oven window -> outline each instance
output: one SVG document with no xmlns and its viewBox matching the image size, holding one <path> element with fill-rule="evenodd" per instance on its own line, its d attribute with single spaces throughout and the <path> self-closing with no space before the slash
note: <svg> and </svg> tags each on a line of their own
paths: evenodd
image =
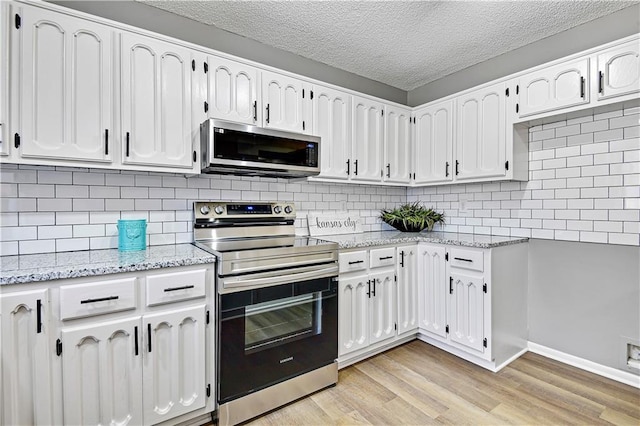
<svg viewBox="0 0 640 426">
<path fill-rule="evenodd" d="M 245 307 L 245 353 L 249 354 L 305 338 L 320 334 L 322 321 L 320 317 L 321 313 L 320 304 L 322 297 L 321 291 L 309 294 L 255 304 Z"/>
</svg>

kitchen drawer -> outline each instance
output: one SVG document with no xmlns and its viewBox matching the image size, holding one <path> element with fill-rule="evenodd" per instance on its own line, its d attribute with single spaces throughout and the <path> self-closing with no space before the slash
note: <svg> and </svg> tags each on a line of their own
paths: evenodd
<svg viewBox="0 0 640 426">
<path fill-rule="evenodd" d="M 355 271 L 366 270 L 368 267 L 367 255 L 368 251 L 356 251 L 352 252 L 344 253 L 339 253 L 339 273 L 346 273 Z"/>
<path fill-rule="evenodd" d="M 180 301 L 205 297 L 206 277 L 206 269 L 199 269 L 199 270 L 175 272 L 176 273 L 166 273 L 148 276 L 146 279 L 146 305 L 150 306 Z"/>
<path fill-rule="evenodd" d="M 450 261 L 450 266 L 453 267 L 477 271 L 482 272 L 484 268 L 483 261 L 483 253 L 482 251 L 454 248 L 449 249 Z"/>
<path fill-rule="evenodd" d="M 106 281 L 96 283 L 62 286 L 60 288 L 60 319 L 65 320 L 91 316 L 132 309 L 136 309 L 136 277 L 123 279 Z"/>
<path fill-rule="evenodd" d="M 387 247 L 389 248 L 370 249 L 370 268 L 373 268 L 389 266 L 395 266 L 395 247 Z"/>
</svg>

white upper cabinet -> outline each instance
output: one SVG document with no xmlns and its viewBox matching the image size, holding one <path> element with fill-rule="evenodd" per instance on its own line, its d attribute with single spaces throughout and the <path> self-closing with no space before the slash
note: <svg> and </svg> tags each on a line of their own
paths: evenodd
<svg viewBox="0 0 640 426">
<path fill-rule="evenodd" d="M 252 125 L 261 125 L 260 121 L 262 108 L 258 108 L 260 104 L 258 97 L 259 93 L 259 70 L 251 66 L 216 56 L 209 56 L 207 60 L 208 68 L 208 112 L 210 117 L 225 120 Z"/>
<path fill-rule="evenodd" d="M 384 154 L 383 181 L 388 182 L 408 184 L 410 180 L 410 168 L 411 155 L 410 151 L 411 133 L 411 111 L 408 109 L 386 105 L 385 124 Z"/>
<path fill-rule="evenodd" d="M 524 75 L 519 79 L 518 84 L 519 105 L 517 113 L 521 117 L 582 104 L 590 102 L 588 92 L 589 84 L 589 58 L 582 58 L 577 60 L 542 69 L 538 71 Z"/>
<path fill-rule="evenodd" d="M 311 86 L 298 79 L 271 72 L 262 71 L 263 118 L 264 127 L 300 133 L 310 134 L 312 130 L 311 115 Z"/>
<path fill-rule="evenodd" d="M 640 91 L 640 43 L 636 39 L 620 46 L 608 49 L 597 55 L 598 85 L 597 99 L 604 99 L 634 93 Z"/>
<path fill-rule="evenodd" d="M 10 151 L 9 134 L 9 86 L 9 57 L 10 47 L 8 31 L 3 31 L 0 40 L 0 158 L 9 155 Z M 9 15 L 9 6 L 7 2 L 2 2 L 0 5 L 0 22 L 6 23 Z"/>
<path fill-rule="evenodd" d="M 419 184 L 446 182 L 451 182 L 453 175 L 453 101 L 450 100 L 425 107 L 415 111 L 414 141 L 413 170 L 415 174 L 414 183 Z"/>
<path fill-rule="evenodd" d="M 151 38 L 124 32 L 121 37 L 122 97 L 122 155 L 123 163 L 164 167 L 191 169 L 194 161 L 193 154 L 191 107 L 191 87 L 192 59 L 190 50 L 179 46 Z"/>
<path fill-rule="evenodd" d="M 457 122 L 456 147 L 454 170 L 455 180 L 504 177 L 506 173 L 506 161 L 505 91 L 506 87 L 504 83 L 500 83 L 467 93 L 457 98 L 456 120 Z"/>
<path fill-rule="evenodd" d="M 352 179 L 364 181 L 371 181 L 380 182 L 382 173 L 381 166 L 382 146 L 384 138 L 383 104 L 364 98 L 353 96 L 353 147 L 351 161 L 348 165 Z"/>
<path fill-rule="evenodd" d="M 113 144 L 112 96 L 113 92 L 112 60 L 113 50 L 113 32 L 109 27 L 50 11 L 24 5 L 17 9 L 21 20 L 20 28 L 12 27 L 14 37 L 14 64 L 19 64 L 18 75 L 13 77 L 14 96 L 20 100 L 18 127 L 13 133 L 17 134 L 14 143 L 21 157 L 110 163 L 112 158 Z"/>
<path fill-rule="evenodd" d="M 320 148 L 321 157 L 320 161 L 321 171 L 320 177 L 339 179 L 349 179 L 347 166 L 351 153 L 351 138 L 352 134 L 351 115 L 351 95 L 332 89 L 320 86 L 314 86 L 314 110 L 313 120 L 314 128 L 313 133 L 321 137 Z"/>
</svg>

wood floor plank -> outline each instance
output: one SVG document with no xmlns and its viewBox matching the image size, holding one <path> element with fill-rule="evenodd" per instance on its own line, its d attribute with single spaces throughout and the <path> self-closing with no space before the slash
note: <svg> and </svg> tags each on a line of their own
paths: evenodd
<svg viewBox="0 0 640 426">
<path fill-rule="evenodd" d="M 252 421 L 249 425 L 400 425 L 411 424 L 420 425 L 435 424 L 458 425 L 599 425 L 629 425 L 640 426 L 640 390 L 528 352 L 498 373 L 493 373 L 420 341 L 413 341 L 341 370 L 338 385 L 324 390 Z"/>
</svg>

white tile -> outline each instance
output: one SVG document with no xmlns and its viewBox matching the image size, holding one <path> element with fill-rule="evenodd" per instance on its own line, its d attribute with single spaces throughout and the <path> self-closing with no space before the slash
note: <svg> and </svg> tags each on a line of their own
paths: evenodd
<svg viewBox="0 0 640 426">
<path fill-rule="evenodd" d="M 576 135 L 567 137 L 567 145 L 570 146 L 589 144 L 593 143 L 594 140 L 593 133 L 585 133 L 587 134 Z"/>
<path fill-rule="evenodd" d="M 187 203 L 187 200 L 162 200 L 162 210 L 185 210 L 192 207 L 192 203 Z"/>
<path fill-rule="evenodd" d="M 597 132 L 593 134 L 594 136 L 594 143 L 605 141 L 611 141 L 621 139 L 625 138 L 624 137 L 623 129 L 612 129 L 614 130 L 609 130 L 601 132 Z"/>
<path fill-rule="evenodd" d="M 640 198 L 625 198 L 624 201 L 624 208 L 629 210 L 632 209 L 640 209 Z"/>
<path fill-rule="evenodd" d="M 107 174 L 105 177 L 105 184 L 109 186 L 115 186 L 119 187 L 128 186 L 135 186 L 135 175 L 129 174 Z"/>
<path fill-rule="evenodd" d="M 188 232 L 190 223 L 186 222 L 163 222 L 163 227 L 162 229 L 163 233 L 181 233 Z"/>
<path fill-rule="evenodd" d="M 554 150 L 544 150 L 546 151 L 541 151 L 533 152 L 532 155 L 532 160 L 545 160 L 554 158 L 555 152 L 554 154 Z"/>
<path fill-rule="evenodd" d="M 610 172 L 612 175 L 623 174 L 633 174 L 640 173 L 640 162 L 634 162 L 632 163 L 626 163 L 612 164 L 608 167 L 610 167 Z"/>
<path fill-rule="evenodd" d="M 55 224 L 60 225 L 64 225 L 68 224 L 72 225 L 81 224 L 89 224 L 89 212 L 56 212 L 55 215 Z"/>
<path fill-rule="evenodd" d="M 623 232 L 623 222 L 607 221 L 594 221 L 594 231 L 601 232 Z"/>
<path fill-rule="evenodd" d="M 533 171 L 533 175 L 532 176 L 534 180 L 553 179 L 556 177 L 556 169 L 549 169 L 545 170 Z"/>
<path fill-rule="evenodd" d="M 617 151 L 636 150 L 640 149 L 640 139 L 636 138 L 626 138 L 622 140 L 611 141 L 609 144 L 611 152 Z"/>
<path fill-rule="evenodd" d="M 153 188 L 148 188 L 149 192 L 148 198 L 165 199 L 171 199 L 175 198 L 175 189 L 173 188 L 155 188 L 151 187 Z"/>
<path fill-rule="evenodd" d="M 593 177 L 582 177 L 578 178 L 568 178 L 567 181 L 567 188 L 579 188 L 592 187 L 593 185 Z"/>
<path fill-rule="evenodd" d="M 24 212 L 19 214 L 19 225 L 22 226 L 45 225 L 52 225 L 56 224 L 56 213 L 48 212 Z"/>
<path fill-rule="evenodd" d="M 601 199 L 595 199 L 595 209 L 602 209 L 615 210 L 623 208 L 624 199 L 620 198 L 605 198 Z"/>
<path fill-rule="evenodd" d="M 554 232 L 553 230 L 533 229 L 532 229 L 531 233 L 531 237 L 533 238 L 546 239 L 553 239 L 554 237 Z"/>
<path fill-rule="evenodd" d="M 116 211 L 135 210 L 135 199 L 104 199 L 104 211 Z"/>
<path fill-rule="evenodd" d="M 609 212 L 609 220 L 628 221 L 632 221 L 636 222 L 640 221 L 640 211 L 636 210 L 614 210 Z"/>
<path fill-rule="evenodd" d="M 555 169 L 555 177 L 558 178 L 569 178 L 580 177 L 581 175 L 581 168 L 579 167 L 566 167 L 568 168 L 559 169 Z"/>
<path fill-rule="evenodd" d="M 33 226 L 17 226 L 15 227 L 0 227 L 0 241 L 9 241 L 32 240 L 37 240 L 37 227 Z"/>
<path fill-rule="evenodd" d="M 571 199 L 580 198 L 580 188 L 572 188 L 568 189 L 557 189 L 555 192 L 555 198 L 558 199 Z"/>
<path fill-rule="evenodd" d="M 625 186 L 629 186 L 640 185 L 640 173 L 636 174 L 628 174 L 624 176 L 624 184 Z"/>
<path fill-rule="evenodd" d="M 29 254 L 48 253 L 55 252 L 55 240 L 33 240 L 29 241 L 19 241 L 19 254 L 22 255 Z"/>
<path fill-rule="evenodd" d="M 73 184 L 88 185 L 105 185 L 105 173 L 93 173 L 77 172 L 73 172 Z"/>
<path fill-rule="evenodd" d="M 99 237 L 105 236 L 105 225 L 101 224 L 96 224 L 92 225 L 73 225 L 73 238 Z"/>
<path fill-rule="evenodd" d="M 587 166 L 592 165 L 593 165 L 593 155 L 583 155 L 581 156 L 575 157 L 571 157 L 567 158 L 567 167 Z"/>
<path fill-rule="evenodd" d="M 181 176 L 163 176 L 162 179 L 162 186 L 165 187 L 182 188 L 186 188 L 187 186 L 187 180 L 185 177 Z"/>
<path fill-rule="evenodd" d="M 608 130 L 609 128 L 609 120 L 605 119 L 583 123 L 581 125 L 581 133 L 591 133 Z"/>
<path fill-rule="evenodd" d="M 0 212 L 0 227 L 7 226 L 18 226 L 18 221 L 19 213 L 15 212 L 9 213 Z"/>
<path fill-rule="evenodd" d="M 7 242 L 0 242 L 0 256 L 5 256 L 18 255 L 19 253 L 19 249 L 18 242 L 16 241 L 9 241 Z"/>
<path fill-rule="evenodd" d="M 72 211 L 72 199 L 38 199 L 37 206 L 38 211 L 49 211 L 53 212 L 64 211 Z"/>
<path fill-rule="evenodd" d="M 566 147 L 567 145 L 567 138 L 565 137 L 560 137 L 558 138 L 544 140 L 542 145 L 544 150 L 558 148 Z"/>
<path fill-rule="evenodd" d="M 56 198 L 89 198 L 89 193 L 88 186 L 78 185 L 56 185 Z"/>
<path fill-rule="evenodd" d="M 581 167 L 581 177 L 598 176 L 605 176 L 609 174 L 609 169 L 610 165 L 606 164 L 603 164 L 595 166 L 585 166 Z"/>
<path fill-rule="evenodd" d="M 31 184 L 19 184 L 18 189 L 19 197 L 24 198 L 55 198 L 55 185 Z"/>
<path fill-rule="evenodd" d="M 616 175 L 614 176 L 598 176 L 594 177 L 593 187 L 610 186 L 623 186 L 623 175 Z"/>
<path fill-rule="evenodd" d="M 154 235 L 149 235 L 149 245 L 153 246 L 158 245 L 176 244 L 175 243 L 175 234 L 152 234 Z"/>
<path fill-rule="evenodd" d="M 624 129 L 623 135 L 624 139 L 635 138 L 640 137 L 640 126 L 634 126 L 625 128 Z"/>
<path fill-rule="evenodd" d="M 578 156 L 581 154 L 581 150 L 579 146 L 572 146 L 568 147 L 556 149 L 555 156 L 556 158 L 569 157 Z"/>
<path fill-rule="evenodd" d="M 105 211 L 105 199 L 73 199 L 73 211 Z"/>
<path fill-rule="evenodd" d="M 566 167 L 567 163 L 567 159 L 565 158 L 560 158 L 558 159 L 552 159 L 544 160 L 543 163 L 543 169 L 556 168 L 562 168 Z"/>
<path fill-rule="evenodd" d="M 637 222 L 624 222 L 623 232 L 627 233 L 636 234 L 640 234 L 640 222 L 635 221 Z"/>
<path fill-rule="evenodd" d="M 71 225 L 56 225 L 52 226 L 38 226 L 38 238 L 42 240 L 53 239 L 66 238 L 70 238 L 73 236 L 72 227 Z"/>
<path fill-rule="evenodd" d="M 569 199 L 568 202 L 568 208 L 571 209 L 593 209 L 594 207 L 594 200 L 592 199 Z"/>
<path fill-rule="evenodd" d="M 535 219 L 554 219 L 554 211 L 552 210 L 532 210 L 532 218 Z"/>
<path fill-rule="evenodd" d="M 91 250 L 101 249 L 118 248 L 117 236 L 109 236 L 107 237 L 93 237 L 89 239 L 89 245 Z"/>
<path fill-rule="evenodd" d="M 89 250 L 90 247 L 88 238 L 71 238 L 67 239 L 60 239 L 56 240 L 56 251 L 59 252 L 78 251 L 85 250 Z"/>
<path fill-rule="evenodd" d="M 556 210 L 555 213 L 555 219 L 570 220 L 579 220 L 580 218 L 580 211 L 578 210 Z"/>
<path fill-rule="evenodd" d="M 43 184 L 72 184 L 72 172 L 55 171 L 39 170 L 37 173 L 37 182 Z"/>
<path fill-rule="evenodd" d="M 121 188 L 113 186 L 91 186 L 89 191 L 90 195 L 89 198 L 121 198 Z M 123 199 L 127 197 L 122 196 Z"/>
<path fill-rule="evenodd" d="M 573 124 L 575 125 L 571 125 L 563 127 L 557 128 L 555 133 L 556 137 L 562 137 L 580 134 L 581 133 L 580 124 Z"/>
<path fill-rule="evenodd" d="M 163 181 L 161 176 L 135 175 L 135 186 L 144 187 L 163 187 Z"/>
<path fill-rule="evenodd" d="M 622 186 L 618 187 L 609 187 L 609 196 L 612 198 L 640 198 L 640 186 L 627 186 L 625 187 Z M 613 176 L 616 177 L 622 177 L 620 176 Z"/>
<path fill-rule="evenodd" d="M 547 180 L 543 181 L 543 189 L 562 189 L 566 188 L 567 184 L 567 183 L 566 179 L 549 179 L 551 180 Z"/>
<path fill-rule="evenodd" d="M 580 241 L 586 242 L 603 243 L 607 243 L 608 238 L 607 233 L 601 232 L 591 232 L 581 231 L 580 234 Z"/>
<path fill-rule="evenodd" d="M 4 183 L 0 183 L 0 196 L 4 198 L 9 197 L 18 197 L 18 184 Z"/>
<path fill-rule="evenodd" d="M 593 221 L 587 220 L 568 220 L 567 223 L 567 230 L 588 231 L 592 231 L 593 229 Z"/>
<path fill-rule="evenodd" d="M 634 162 L 640 162 L 640 150 L 634 150 L 632 151 L 628 151 L 624 152 L 624 154 L 623 161 L 627 163 Z"/>
<path fill-rule="evenodd" d="M 199 190 L 195 188 L 177 188 L 175 191 L 175 198 L 178 199 L 189 199 L 194 200 L 199 198 Z"/>
<path fill-rule="evenodd" d="M 608 188 L 604 187 L 599 187 L 601 188 L 582 188 L 581 191 L 581 197 L 584 198 L 607 198 L 608 196 Z"/>
<path fill-rule="evenodd" d="M 564 220 L 557 220 L 545 219 L 547 220 L 543 220 L 543 225 L 542 225 L 544 229 L 566 229 L 566 221 Z"/>
<path fill-rule="evenodd" d="M 614 129 L 627 127 L 636 126 L 640 125 L 640 114 L 635 114 L 633 115 L 626 115 L 621 117 L 611 118 L 609 121 L 609 128 Z"/>
<path fill-rule="evenodd" d="M 581 220 L 608 220 L 608 211 L 606 210 L 581 210 L 580 212 L 580 216 Z"/>
<path fill-rule="evenodd" d="M 543 200 L 543 209 L 552 209 L 556 210 L 561 209 L 566 209 L 567 207 L 567 200 L 561 199 L 551 199 L 547 200 Z"/>
<path fill-rule="evenodd" d="M 89 215 L 90 221 L 88 221 L 92 224 L 103 224 L 116 223 L 121 217 L 119 212 L 90 212 Z"/>
<path fill-rule="evenodd" d="M 530 139 L 531 141 L 535 141 L 554 138 L 555 136 L 555 130 L 553 129 L 547 129 L 549 130 L 545 130 L 535 131 L 530 134 Z"/>
<path fill-rule="evenodd" d="M 162 210 L 162 200 L 156 199 L 135 199 L 134 202 L 135 206 L 135 210 Z"/>
<path fill-rule="evenodd" d="M 579 232 L 577 231 L 565 230 L 556 230 L 554 234 L 554 238 L 557 240 L 568 241 L 579 241 Z"/>
<path fill-rule="evenodd" d="M 608 235 L 609 239 L 609 244 L 613 244 L 628 245 L 636 246 L 640 245 L 640 235 L 636 234 L 625 234 L 611 233 Z"/>
<path fill-rule="evenodd" d="M 601 142 L 597 143 L 581 146 L 581 154 L 584 155 L 603 153 L 608 152 L 609 148 L 609 143 L 607 142 Z"/>
</svg>

